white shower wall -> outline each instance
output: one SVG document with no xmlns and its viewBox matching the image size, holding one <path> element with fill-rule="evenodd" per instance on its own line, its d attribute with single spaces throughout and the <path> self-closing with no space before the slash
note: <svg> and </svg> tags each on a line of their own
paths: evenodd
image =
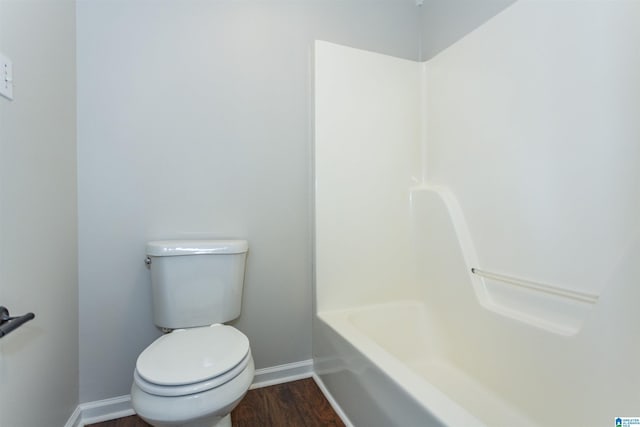
<svg viewBox="0 0 640 427">
<path fill-rule="evenodd" d="M 413 282 L 410 259 L 410 212 L 406 203 L 410 187 L 420 180 L 420 148 L 418 143 L 420 135 L 420 92 L 416 90 L 420 83 L 420 69 L 415 62 L 317 41 L 315 48 L 316 62 L 316 142 L 315 153 L 316 175 L 323 178 L 316 180 L 316 279 L 324 285 L 317 289 L 317 303 L 322 310 L 348 307 L 360 302 L 382 302 L 405 292 L 407 285 Z M 367 283 L 364 292 L 354 283 Z M 381 267 L 372 270 L 372 264 Z"/>
<path fill-rule="evenodd" d="M 318 311 L 348 308 L 391 300 L 423 298 L 450 333 L 451 361 L 540 425 L 607 425 L 617 416 L 640 414 L 640 370 L 636 362 L 640 358 L 638 302 L 640 269 L 640 189 L 640 123 L 640 56 L 635 45 L 640 37 L 640 3 L 624 1 L 591 2 L 587 1 L 521 0 L 425 64 L 319 44 L 316 93 L 316 291 Z M 512 316 L 485 309 L 473 296 L 468 270 L 471 266 L 595 295 L 597 302 L 563 325 L 566 306 L 525 293 L 502 294 L 503 284 L 486 280 L 489 301 L 507 304 Z M 466 265 L 455 247 L 456 260 L 440 259 L 444 248 L 451 248 L 455 236 L 446 223 L 442 203 L 419 192 L 426 185 L 441 185 L 456 198 L 477 257 L 477 265 Z M 396 89 L 405 102 L 400 108 L 388 100 L 387 88 Z M 319 344 L 314 352 L 329 361 L 331 350 Z M 416 242 L 418 264 L 411 267 L 411 251 Z M 528 304 L 540 318 L 532 320 Z M 437 268 L 422 268 L 437 259 Z M 414 98 L 426 88 L 424 100 Z M 420 171 L 421 152 L 427 159 Z M 437 255 L 432 258 L 419 258 L 426 253 Z M 338 63 L 327 66 L 322 59 Z"/>
<path fill-rule="evenodd" d="M 491 270 L 511 273 L 539 281 L 598 294 L 605 289 L 609 278 L 640 225 L 640 192 L 636 184 L 640 181 L 640 121 L 640 85 L 637 80 L 640 63 L 637 47 L 639 36 L 640 3 L 620 1 L 595 2 L 521 1 L 428 62 L 428 124 L 429 134 L 427 175 L 429 182 L 448 185 L 456 195 L 465 212 L 482 267 Z"/>
<path fill-rule="evenodd" d="M 488 316 L 474 322 L 472 330 L 460 329 L 473 354 L 459 357 L 457 362 L 470 368 L 499 366 L 511 376 L 487 375 L 493 389 L 516 396 L 513 384 L 535 384 L 518 399 L 545 426 L 579 421 L 584 425 L 605 425 L 618 415 L 640 413 L 640 392 L 632 386 L 640 381 L 638 332 L 640 316 L 633 302 L 639 300 L 637 260 L 640 256 L 640 144 L 640 83 L 640 57 L 638 51 L 640 3 L 627 1 L 583 2 L 521 0 L 433 59 L 427 64 L 427 181 L 446 186 L 454 193 L 465 215 L 478 258 L 477 267 L 600 296 L 593 308 L 583 313 L 573 337 L 559 337 Z M 559 319 L 569 309 L 542 303 L 538 308 Z M 501 293 L 505 285 L 487 280 L 488 288 Z M 495 352 L 495 346 L 504 346 L 511 357 Z M 538 410 L 531 402 L 542 397 Z M 551 389 L 558 395 L 544 399 Z M 494 294 L 494 302 L 505 296 Z"/>
</svg>

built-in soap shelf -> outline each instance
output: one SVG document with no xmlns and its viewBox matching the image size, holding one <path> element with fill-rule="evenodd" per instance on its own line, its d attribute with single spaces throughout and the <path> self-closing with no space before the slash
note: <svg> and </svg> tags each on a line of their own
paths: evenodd
<svg viewBox="0 0 640 427">
<path fill-rule="evenodd" d="M 468 277 L 477 300 L 482 307 L 500 315 L 529 324 L 556 334 L 571 336 L 579 332 L 589 312 L 598 301 L 599 296 L 595 294 L 496 272 L 478 268 L 479 262 L 462 210 L 455 197 L 445 186 L 422 185 L 411 189 L 412 204 L 429 213 L 427 217 L 440 223 L 430 225 L 435 229 L 443 230 L 451 228 L 450 238 L 456 240 L 462 260 L 468 269 Z M 419 214 L 415 220 L 420 221 Z"/>
<path fill-rule="evenodd" d="M 484 290 L 487 295 L 485 306 L 495 312 L 522 321 L 558 334 L 570 336 L 576 334 L 581 328 L 586 316 L 593 306 L 598 302 L 599 296 L 597 295 L 548 284 L 478 269 L 472 268 L 471 273 L 482 278 Z"/>
</svg>

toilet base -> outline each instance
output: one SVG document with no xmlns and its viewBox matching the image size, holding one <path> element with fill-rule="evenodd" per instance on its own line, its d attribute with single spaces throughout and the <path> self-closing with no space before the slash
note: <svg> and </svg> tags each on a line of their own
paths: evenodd
<svg viewBox="0 0 640 427">
<path fill-rule="evenodd" d="M 232 427 L 231 416 L 229 413 L 228 415 L 223 418 L 219 423 L 214 426 L 215 427 Z"/>
<path fill-rule="evenodd" d="M 200 422 L 196 421 L 193 421 L 185 425 L 185 427 L 232 427 L 231 417 L 230 413 L 212 425 L 210 420 Z"/>
<path fill-rule="evenodd" d="M 232 427 L 231 415 L 229 414 L 224 417 L 218 421 L 212 423 L 211 419 L 190 421 L 190 422 L 178 424 L 171 424 L 171 427 Z M 167 426 L 170 424 L 159 423 L 158 421 L 145 419 L 144 417 L 140 417 L 153 426 Z"/>
</svg>

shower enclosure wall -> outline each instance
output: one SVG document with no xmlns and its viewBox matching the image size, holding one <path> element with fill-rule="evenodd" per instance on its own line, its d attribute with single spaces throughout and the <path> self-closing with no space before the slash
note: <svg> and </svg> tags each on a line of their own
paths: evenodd
<svg viewBox="0 0 640 427">
<path fill-rule="evenodd" d="M 315 204 L 316 316 L 314 324 L 314 362 L 320 380 L 355 426 L 481 425 L 506 426 L 614 425 L 615 417 L 640 416 L 640 285 L 640 186 L 640 55 L 636 46 L 640 36 L 640 3 L 614 0 L 603 2 L 521 0 L 428 62 L 419 63 L 317 41 L 315 52 Z"/>
</svg>

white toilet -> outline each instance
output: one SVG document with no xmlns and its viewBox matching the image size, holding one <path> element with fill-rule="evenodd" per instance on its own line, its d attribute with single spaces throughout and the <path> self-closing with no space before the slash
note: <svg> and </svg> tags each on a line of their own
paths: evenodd
<svg viewBox="0 0 640 427">
<path fill-rule="evenodd" d="M 137 360 L 131 394 L 133 408 L 142 419 L 155 427 L 231 427 L 230 413 L 246 393 L 254 378 L 254 366 L 248 338 L 235 328 L 221 324 L 240 316 L 246 254 L 249 244 L 242 240 L 177 240 L 149 242 L 146 247 L 147 259 L 151 272 L 154 323 L 161 328 L 173 331 L 158 338 L 141 353 Z"/>
</svg>

